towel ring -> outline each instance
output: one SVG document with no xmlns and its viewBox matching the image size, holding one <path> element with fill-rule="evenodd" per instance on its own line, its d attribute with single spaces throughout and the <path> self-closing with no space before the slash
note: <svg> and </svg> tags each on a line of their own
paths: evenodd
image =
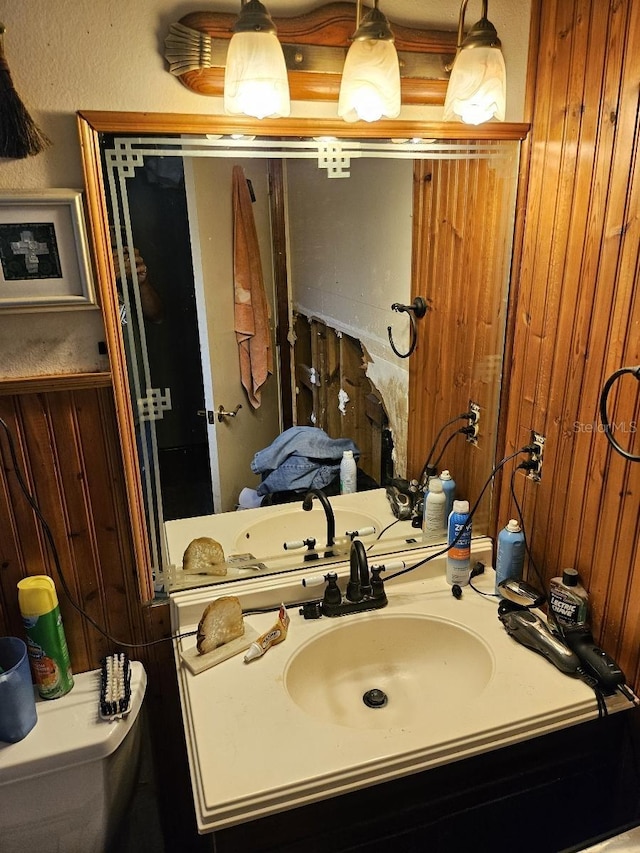
<svg viewBox="0 0 640 853">
<path fill-rule="evenodd" d="M 621 446 L 614 437 L 614 427 L 610 422 L 607 411 L 608 396 L 613 385 L 620 377 L 626 374 L 630 374 L 640 381 L 640 365 L 631 367 L 624 367 L 617 370 L 607 379 L 601 393 L 599 404 L 601 422 L 603 424 L 605 436 L 612 447 L 622 456 L 629 461 L 636 462 L 640 462 L 640 455 L 630 453 Z"/>
<path fill-rule="evenodd" d="M 409 350 L 405 353 L 399 352 L 394 343 L 392 335 L 392 329 L 390 325 L 387 328 L 390 346 L 395 354 L 400 358 L 407 358 L 413 353 L 417 344 L 417 339 L 416 318 L 420 319 L 425 316 L 428 307 L 424 298 L 417 296 L 411 305 L 403 305 L 399 303 L 392 304 L 391 309 L 399 313 L 405 312 L 409 314 L 411 327 L 410 328 L 410 343 Z"/>
</svg>

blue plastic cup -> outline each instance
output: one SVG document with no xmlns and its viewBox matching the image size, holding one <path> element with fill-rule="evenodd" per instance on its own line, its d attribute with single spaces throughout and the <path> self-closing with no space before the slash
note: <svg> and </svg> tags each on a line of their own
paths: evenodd
<svg viewBox="0 0 640 853">
<path fill-rule="evenodd" d="M 35 698 L 26 644 L 23 640 L 15 637 L 0 637 L 0 741 L 14 743 L 23 739 L 35 725 L 37 721 Z"/>
</svg>

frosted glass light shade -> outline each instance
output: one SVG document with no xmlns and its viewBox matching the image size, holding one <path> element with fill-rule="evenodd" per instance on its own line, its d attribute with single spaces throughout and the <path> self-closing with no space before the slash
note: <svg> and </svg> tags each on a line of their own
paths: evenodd
<svg viewBox="0 0 640 853">
<path fill-rule="evenodd" d="M 504 121 L 506 102 L 506 72 L 504 60 L 501 50 L 496 47 L 475 47 L 460 50 L 455 60 L 448 86 L 445 100 L 443 117 L 445 121 L 457 120 L 470 124 L 477 125 L 492 119 Z"/>
<path fill-rule="evenodd" d="M 254 32 L 236 32 L 231 39 L 227 55 L 224 84 L 224 109 L 227 114 L 245 114 L 258 118 L 290 116 L 290 101 L 287 71 L 281 45 L 274 33 Z"/>
<path fill-rule="evenodd" d="M 363 39 L 354 41 L 350 47 L 346 58 L 341 81 L 338 108 L 338 115 L 349 123 L 359 119 L 369 122 L 376 121 L 384 117 L 395 118 L 399 115 L 401 106 L 400 73 L 397 53 L 393 42 L 382 39 Z"/>
</svg>

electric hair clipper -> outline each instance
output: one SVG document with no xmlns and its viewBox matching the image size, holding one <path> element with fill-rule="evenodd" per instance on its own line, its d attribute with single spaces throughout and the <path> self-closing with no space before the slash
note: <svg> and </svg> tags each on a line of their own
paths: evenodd
<svg viewBox="0 0 640 853">
<path fill-rule="evenodd" d="M 517 605 L 509 607 L 503 606 L 504 601 L 499 608 L 498 615 L 508 634 L 521 644 L 539 653 L 565 674 L 578 677 L 580 673 L 581 662 L 577 655 L 560 640 L 552 634 L 547 625 L 538 615 L 528 609 L 522 608 Z"/>
</svg>

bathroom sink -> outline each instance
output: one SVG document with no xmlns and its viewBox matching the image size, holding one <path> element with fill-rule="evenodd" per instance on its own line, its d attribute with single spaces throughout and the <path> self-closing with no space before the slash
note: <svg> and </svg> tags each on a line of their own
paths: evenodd
<svg viewBox="0 0 640 853">
<path fill-rule="evenodd" d="M 327 523 L 325 513 L 321 506 L 317 504 L 309 511 L 303 511 L 300 504 L 296 504 L 294 509 L 286 510 L 255 521 L 240 532 L 235 541 L 235 548 L 240 552 L 249 551 L 256 557 L 265 558 L 284 554 L 284 543 L 312 538 L 316 538 L 317 548 L 323 548 L 327 540 Z M 374 541 L 380 530 L 380 525 L 377 519 L 368 513 L 350 509 L 334 508 L 335 522 L 335 540 L 345 542 L 345 533 L 374 527 L 376 531 L 360 537 L 364 542 Z M 348 550 L 346 543 L 343 550 Z M 302 554 L 304 549 L 297 553 Z"/>
<path fill-rule="evenodd" d="M 186 635 L 176 645 L 176 660 L 199 831 L 210 832 L 461 760 L 597 718 L 599 709 L 593 691 L 582 681 L 568 677 L 508 635 L 496 615 L 495 574 L 490 567 L 474 581 L 479 593 L 467 586 L 457 599 L 446 582 L 446 557 L 427 548 L 410 554 L 420 560 L 414 570 L 384 582 L 389 604 L 382 610 L 308 620 L 299 609 L 307 568 L 235 581 L 225 589 L 239 597 L 249 625 L 262 635 L 274 625 L 273 607 L 284 601 L 291 619 L 287 639 L 247 666 L 239 654 L 195 676 L 182 663 L 181 651 L 196 643 L 192 633 L 211 594 L 211 589 L 179 592 L 171 595 L 172 630 Z M 472 543 L 472 558 L 489 567 L 494 543 L 479 538 Z M 633 707 L 621 694 L 613 706 L 607 698 L 608 712 Z M 349 575 L 349 563 L 336 562 L 335 570 L 345 586 Z M 362 701 L 366 693 L 373 708 Z M 309 600 L 319 593 L 309 590 Z"/>
<path fill-rule="evenodd" d="M 398 615 L 378 613 L 374 615 L 344 617 L 333 627 L 303 644 L 290 659 L 284 673 L 284 684 L 292 700 L 305 712 L 326 722 L 363 729 L 406 728 L 428 725 L 435 711 L 441 712 L 441 706 L 459 707 L 481 693 L 491 680 L 494 669 L 494 658 L 488 646 L 479 635 L 459 624 L 435 617 L 409 614 Z"/>
</svg>

